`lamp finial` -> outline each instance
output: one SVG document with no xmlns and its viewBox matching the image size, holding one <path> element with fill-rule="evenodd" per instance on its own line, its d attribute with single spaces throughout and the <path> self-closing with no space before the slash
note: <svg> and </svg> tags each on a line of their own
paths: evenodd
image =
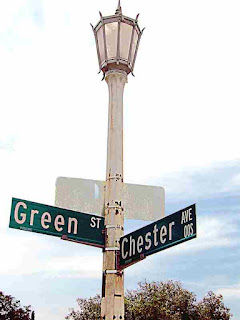
<svg viewBox="0 0 240 320">
<path fill-rule="evenodd" d="M 116 10 L 115 14 L 122 14 L 122 12 L 120 0 L 118 2 L 118 6 Z"/>
</svg>

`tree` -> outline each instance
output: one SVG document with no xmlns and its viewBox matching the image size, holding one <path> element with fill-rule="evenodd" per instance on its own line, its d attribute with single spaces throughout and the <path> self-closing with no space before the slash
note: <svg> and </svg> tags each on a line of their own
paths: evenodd
<svg viewBox="0 0 240 320">
<path fill-rule="evenodd" d="M 139 289 L 132 291 L 128 291 L 125 300 L 125 306 L 126 320 L 152 320 L 156 319 L 167 320 L 228 320 L 231 318 L 230 309 L 224 306 L 222 295 L 216 295 L 211 291 L 207 293 L 203 300 L 197 303 L 195 294 L 183 288 L 180 282 L 170 280 L 166 282 L 155 282 L 149 283 L 145 282 L 139 284 Z"/>
<path fill-rule="evenodd" d="M 155 319 L 168 320 L 175 320 L 188 319 L 194 312 L 196 299 L 195 295 L 187 290 L 183 289 L 180 282 L 169 280 L 171 281 L 164 282 L 140 283 L 138 289 L 134 291 L 127 291 L 125 300 L 126 310 L 126 319 L 131 320 L 151 320 Z"/>
<path fill-rule="evenodd" d="M 75 311 L 74 309 L 71 309 L 70 313 L 64 318 L 66 319 L 79 320 L 95 320 L 99 318 L 100 318 L 100 312 L 101 308 L 100 307 L 101 299 L 100 295 L 96 295 L 95 297 L 87 299 L 80 299 L 82 298 L 77 299 L 77 302 L 80 310 Z"/>
<path fill-rule="evenodd" d="M 228 320 L 231 318 L 230 309 L 224 306 L 222 295 L 216 295 L 210 291 L 200 302 L 196 302 L 196 295 L 193 293 L 183 288 L 180 282 L 170 280 L 166 282 L 154 282 L 150 283 L 146 282 L 140 283 L 138 289 L 134 290 L 128 290 L 125 297 L 125 320 L 198 320 Z M 65 319 L 72 320 L 93 320 L 100 319 L 100 295 L 96 295 L 95 297 L 88 299 L 78 299 L 77 301 L 80 310 L 76 311 L 72 309 Z"/>
<path fill-rule="evenodd" d="M 31 306 L 27 306 L 21 307 L 20 305 L 20 301 L 15 299 L 15 298 L 10 295 L 4 295 L 2 291 L 0 291 L 0 319 L 3 320 L 30 320 Z"/>
<path fill-rule="evenodd" d="M 197 319 L 206 320 L 217 320 L 221 319 L 222 320 L 229 320 L 231 316 L 230 311 L 230 309 L 224 306 L 223 300 L 223 296 L 214 294 L 212 291 L 209 291 L 202 301 L 199 302 L 197 306 L 197 311 L 199 315 Z"/>
</svg>

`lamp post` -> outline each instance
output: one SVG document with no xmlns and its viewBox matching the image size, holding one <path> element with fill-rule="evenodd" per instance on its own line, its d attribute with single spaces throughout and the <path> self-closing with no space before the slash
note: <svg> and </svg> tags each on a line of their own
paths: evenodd
<svg viewBox="0 0 240 320">
<path fill-rule="evenodd" d="M 134 19 L 124 16 L 121 9 L 120 0 L 115 15 L 103 17 L 100 12 L 100 20 L 95 27 L 92 26 L 95 37 L 98 57 L 100 72 L 101 70 L 108 85 L 109 95 L 108 132 L 107 157 L 106 179 L 105 200 L 105 246 L 103 254 L 103 279 L 102 288 L 101 319 L 109 320 L 116 319 L 124 319 L 124 286 L 123 271 L 118 270 L 119 240 L 123 234 L 124 226 L 124 205 L 122 201 L 123 175 L 123 91 L 129 73 L 133 73 L 134 66 L 138 49 L 139 43 L 142 33 L 138 25 L 138 16 Z"/>
</svg>

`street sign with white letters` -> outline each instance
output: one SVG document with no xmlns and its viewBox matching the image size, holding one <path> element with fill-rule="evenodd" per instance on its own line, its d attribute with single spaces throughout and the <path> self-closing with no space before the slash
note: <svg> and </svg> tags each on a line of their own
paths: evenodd
<svg viewBox="0 0 240 320">
<path fill-rule="evenodd" d="M 60 237 L 65 240 L 74 241 L 98 247 L 104 247 L 104 237 L 103 233 L 104 225 L 104 218 L 94 215 L 64 209 L 33 202 L 14 198 L 12 198 L 12 203 L 10 221 L 9 227 L 17 229 L 45 234 Z"/>
<path fill-rule="evenodd" d="M 168 248 L 196 237 L 196 208 L 194 204 L 177 212 L 163 218 L 120 238 L 120 254 L 118 264 L 118 269 L 123 269 L 132 264 L 144 258 L 149 255 Z"/>
</svg>

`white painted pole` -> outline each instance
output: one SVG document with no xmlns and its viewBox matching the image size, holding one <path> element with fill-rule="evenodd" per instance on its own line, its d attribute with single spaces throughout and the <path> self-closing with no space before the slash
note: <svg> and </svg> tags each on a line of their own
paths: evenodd
<svg viewBox="0 0 240 320">
<path fill-rule="evenodd" d="M 127 73 L 120 70 L 111 70 L 106 73 L 105 79 L 108 85 L 109 93 L 108 135 L 107 163 L 106 178 L 105 203 L 105 235 L 106 239 L 103 257 L 103 284 L 101 310 L 101 319 L 109 320 L 116 319 L 124 319 L 124 285 L 123 272 L 118 272 L 116 263 L 119 250 L 119 239 L 123 234 L 124 218 L 122 198 L 123 178 L 123 93 L 125 84 L 127 81 Z"/>
</svg>

